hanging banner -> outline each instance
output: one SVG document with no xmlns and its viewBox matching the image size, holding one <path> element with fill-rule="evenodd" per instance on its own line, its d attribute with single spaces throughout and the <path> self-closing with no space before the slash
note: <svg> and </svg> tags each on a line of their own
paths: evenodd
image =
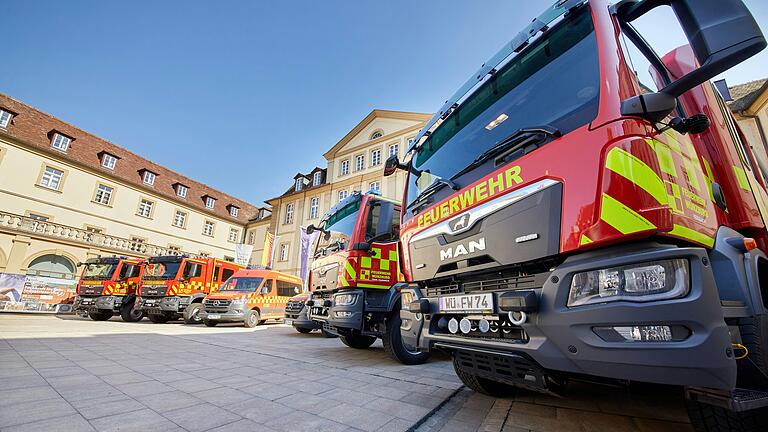
<svg viewBox="0 0 768 432">
<path fill-rule="evenodd" d="M 303 279 L 306 287 L 306 284 L 310 262 L 311 256 L 312 258 L 313 247 L 320 233 L 319 231 L 315 231 L 310 235 L 306 234 L 306 227 L 301 227 L 300 250 L 300 268 L 299 277 Z"/>
<path fill-rule="evenodd" d="M 263 248 L 261 264 L 264 268 L 270 267 L 271 265 L 273 250 L 275 236 L 271 233 L 267 232 L 265 236 L 264 244 Z"/>
<path fill-rule="evenodd" d="M 0 274 L 0 311 L 9 311 L 40 312 L 57 312 L 63 309 L 69 309 L 69 305 L 76 295 L 76 287 L 77 281 L 73 279 L 65 279 L 37 276 L 9 274 Z"/>
<path fill-rule="evenodd" d="M 246 266 L 249 264 L 251 256 L 254 246 L 246 244 L 237 244 L 235 250 L 235 263 L 239 265 Z"/>
</svg>

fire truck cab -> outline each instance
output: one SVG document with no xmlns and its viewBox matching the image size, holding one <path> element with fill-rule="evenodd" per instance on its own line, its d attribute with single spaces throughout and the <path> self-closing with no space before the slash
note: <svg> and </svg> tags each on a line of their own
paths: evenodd
<svg viewBox="0 0 768 432">
<path fill-rule="evenodd" d="M 409 173 L 403 200 L 402 248 L 409 287 L 403 290 L 402 333 L 405 340 L 423 350 L 440 349 L 452 354 L 456 374 L 471 389 L 493 395 L 511 394 L 517 387 L 559 395 L 572 378 L 619 382 L 636 381 L 680 386 L 686 390 L 689 417 L 697 431 L 768 431 L 768 215 L 767 172 L 754 156 L 717 90 L 708 80 L 759 52 L 767 44 L 754 18 L 740 0 L 623 0 L 611 5 L 605 0 L 558 0 L 470 78 L 416 137 L 406 164 L 390 157 L 384 170 L 405 169 Z M 661 57 L 633 23 L 661 5 L 669 10 L 690 43 Z"/>
<path fill-rule="evenodd" d="M 185 256 L 171 255 L 150 258 L 140 284 L 137 302 L 138 307 L 145 312 L 150 320 L 155 323 L 162 323 L 183 317 L 186 324 L 197 324 L 202 322 L 199 313 L 204 297 L 214 291 L 225 281 L 243 267 L 234 263 L 212 258 L 196 258 Z"/>
<path fill-rule="evenodd" d="M 89 259 L 80 264 L 83 268 L 77 287 L 77 296 L 74 303 L 74 311 L 87 316 L 96 321 L 102 321 L 110 319 L 115 313 L 119 313 L 122 319 L 127 322 L 133 322 L 140 321 L 143 317 L 143 312 L 135 306 L 136 292 L 145 264 L 144 259 L 135 259 L 124 257 L 101 257 Z"/>
<path fill-rule="evenodd" d="M 364 193 L 356 192 L 343 200 L 326 214 L 318 227 L 311 225 L 307 228 L 307 234 L 321 231 L 315 246 L 314 260 L 311 265 L 309 279 L 311 297 L 306 303 L 309 319 L 319 322 L 325 332 L 339 336 L 344 344 L 350 347 L 361 349 L 370 347 L 378 337 L 382 339 L 385 350 L 395 359 L 405 364 L 419 364 L 427 360 L 429 354 L 403 344 L 400 333 L 400 291 L 404 279 L 400 267 L 400 256 L 398 243 L 400 227 L 400 205 L 373 192 Z"/>
</svg>

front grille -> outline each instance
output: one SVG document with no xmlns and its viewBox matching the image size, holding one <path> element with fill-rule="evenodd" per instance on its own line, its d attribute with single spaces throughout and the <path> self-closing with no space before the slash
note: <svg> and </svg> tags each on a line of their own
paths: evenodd
<svg viewBox="0 0 768 432">
<path fill-rule="evenodd" d="M 452 284 L 448 285 L 432 287 L 428 287 L 424 290 L 427 297 L 435 297 L 444 295 L 460 293 L 460 289 L 458 284 Z"/>
<path fill-rule="evenodd" d="M 467 282 L 463 284 L 464 292 L 506 290 L 517 290 L 541 288 L 548 277 L 548 273 L 541 273 L 539 274 L 529 275 L 509 277 L 497 279 L 485 280 Z"/>
<path fill-rule="evenodd" d="M 455 349 L 454 354 L 455 361 L 461 369 L 478 376 L 515 385 L 520 385 L 540 390 L 546 390 L 548 386 L 544 371 L 536 362 L 522 354 L 509 353 L 505 354 L 488 353 L 471 350 Z"/>
<path fill-rule="evenodd" d="M 85 285 L 80 287 L 80 294 L 82 295 L 93 296 L 99 296 L 102 294 L 104 287 L 100 285 L 98 286 L 89 286 Z"/>
<path fill-rule="evenodd" d="M 511 323 L 506 314 L 501 315 L 487 316 L 486 317 L 467 315 L 435 315 L 431 321 L 431 334 L 446 335 L 459 338 L 492 340 L 495 341 L 511 343 L 526 343 L 530 340 L 527 332 L 521 327 Z M 448 324 L 451 319 L 455 319 L 459 323 L 463 318 L 467 318 L 471 324 L 469 333 L 464 333 L 459 330 L 457 333 L 450 333 Z M 480 331 L 479 323 L 481 318 L 487 320 L 489 324 L 489 329 L 485 332 Z"/>
<path fill-rule="evenodd" d="M 167 291 L 168 287 L 164 285 L 160 286 L 144 285 L 141 289 L 141 297 L 156 297 L 165 296 Z"/>
<path fill-rule="evenodd" d="M 206 312 L 227 312 L 231 303 L 231 300 L 213 299 L 206 299 L 204 302 L 204 307 Z"/>
<path fill-rule="evenodd" d="M 332 293 L 328 291 L 316 291 L 312 293 L 312 299 L 318 300 L 319 299 L 325 300 L 327 299 L 331 299 L 332 297 Z"/>
<path fill-rule="evenodd" d="M 300 313 L 304 306 L 304 302 L 302 301 L 289 301 L 286 305 L 285 309 L 285 313 L 288 314 L 293 315 L 297 315 Z"/>
</svg>

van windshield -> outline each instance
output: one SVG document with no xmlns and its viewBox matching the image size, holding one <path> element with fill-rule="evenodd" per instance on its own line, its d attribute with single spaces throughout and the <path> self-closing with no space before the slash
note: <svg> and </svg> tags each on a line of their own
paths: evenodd
<svg viewBox="0 0 768 432">
<path fill-rule="evenodd" d="M 252 292 L 256 292 L 258 288 L 261 284 L 264 278 L 258 277 L 243 277 L 233 278 L 235 277 L 228 279 L 226 283 L 219 288 L 218 287 L 218 291 L 231 291 Z"/>
</svg>

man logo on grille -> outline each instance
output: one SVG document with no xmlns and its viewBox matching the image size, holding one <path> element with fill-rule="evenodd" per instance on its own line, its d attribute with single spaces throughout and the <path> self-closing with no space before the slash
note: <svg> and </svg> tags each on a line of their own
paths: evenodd
<svg viewBox="0 0 768 432">
<path fill-rule="evenodd" d="M 470 214 L 468 213 L 461 216 L 450 223 L 449 224 L 451 231 L 454 233 L 467 228 L 468 221 L 469 223 Z"/>
</svg>

